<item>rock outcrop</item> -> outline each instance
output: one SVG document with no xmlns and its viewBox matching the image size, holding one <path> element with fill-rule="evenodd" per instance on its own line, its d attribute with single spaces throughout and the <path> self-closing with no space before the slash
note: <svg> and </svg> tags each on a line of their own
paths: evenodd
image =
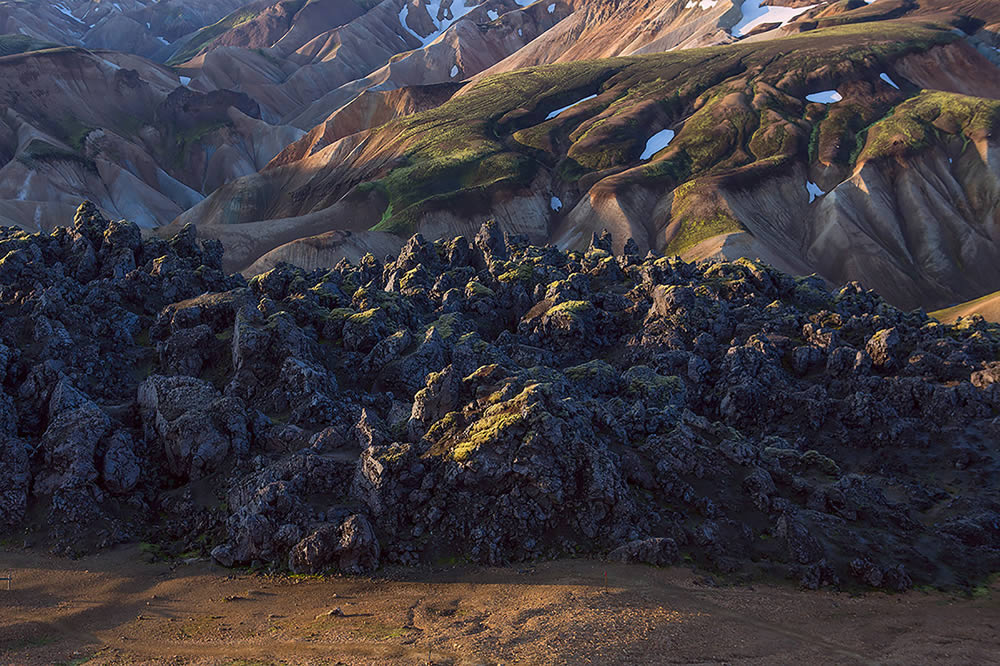
<svg viewBox="0 0 1000 666">
<path fill-rule="evenodd" d="M 831 291 L 817 278 L 794 278 L 754 261 L 689 264 L 679 259 L 611 253 L 611 235 L 595 236 L 585 252 L 534 245 L 486 224 L 474 238 L 432 242 L 415 235 L 394 255 L 309 272 L 282 263 L 249 281 L 220 272 L 221 252 L 189 228 L 170 241 L 138 238 L 127 223 L 111 223 L 85 205 L 71 228 L 40 236 L 0 229 L 0 446 L 6 485 L 0 495 L 0 530 L 35 531 L 58 552 L 75 552 L 142 538 L 160 543 L 165 553 L 201 553 L 227 565 L 256 563 L 303 572 L 368 572 L 384 563 L 432 562 L 457 556 L 492 564 L 581 553 L 661 566 L 684 561 L 719 572 L 761 572 L 788 577 L 806 586 L 857 585 L 902 589 L 917 584 L 968 585 L 1000 567 L 1000 491 L 997 487 L 1000 328 L 977 317 L 942 326 L 921 312 L 902 313 L 856 283 Z"/>
</svg>

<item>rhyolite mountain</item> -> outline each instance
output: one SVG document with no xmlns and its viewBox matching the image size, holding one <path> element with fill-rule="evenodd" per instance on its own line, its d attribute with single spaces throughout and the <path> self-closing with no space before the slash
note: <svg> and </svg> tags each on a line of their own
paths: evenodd
<svg viewBox="0 0 1000 666">
<path fill-rule="evenodd" d="M 980 0 L 888 0 L 774 4 L 729 0 L 485 0 L 285 0 L 132 2 L 0 3 L 3 88 L 0 103 L 0 219 L 29 230 L 51 229 L 87 198 L 112 217 L 129 219 L 167 238 L 192 221 L 203 236 L 224 241 L 228 270 L 258 273 L 286 260 L 310 269 L 397 250 L 412 231 L 433 238 L 473 233 L 485 220 L 496 220 L 505 230 L 565 248 L 584 248 L 592 233 L 608 229 L 618 250 L 631 237 L 640 248 L 692 259 L 758 257 L 792 274 L 817 274 L 833 285 L 857 279 L 900 307 L 943 308 L 1000 290 L 997 208 L 1000 197 L 994 132 L 1000 95 L 1000 7 Z"/>
<path fill-rule="evenodd" d="M 736 579 L 777 575 L 807 587 L 973 587 L 1000 570 L 1000 327 L 972 314 L 993 313 L 1000 284 L 999 5 L 979 0 L 851 0 L 763 5 L 757 0 L 293 0 L 174 2 L 0 3 L 0 171 L 0 541 L 72 555 L 143 540 L 149 557 L 190 558 L 300 572 L 368 572 L 386 563 L 509 562 L 573 554 L 660 565 L 685 562 Z"/>
<path fill-rule="evenodd" d="M 592 237 L 584 252 L 534 245 L 490 222 L 469 238 L 430 241 L 417 234 L 384 261 L 371 256 L 313 272 L 284 264 L 250 279 L 224 272 L 223 246 L 187 227 L 172 239 L 144 238 L 133 223 L 108 221 L 88 202 L 67 226 L 42 235 L 0 227 L 0 537 L 9 548 L 25 546 L 73 555 L 142 540 L 150 557 L 193 558 L 297 572 L 368 572 L 381 565 L 468 561 L 491 564 L 579 554 L 660 565 L 687 563 L 739 580 L 778 576 L 804 586 L 904 590 L 918 584 L 972 588 L 1000 569 L 1000 420 L 1000 327 L 975 318 L 943 326 L 919 311 L 904 313 L 854 282 L 831 292 L 819 277 L 795 278 L 755 260 L 690 264 L 676 257 L 643 256 L 634 241 L 615 254 L 610 233 Z"/>
</svg>

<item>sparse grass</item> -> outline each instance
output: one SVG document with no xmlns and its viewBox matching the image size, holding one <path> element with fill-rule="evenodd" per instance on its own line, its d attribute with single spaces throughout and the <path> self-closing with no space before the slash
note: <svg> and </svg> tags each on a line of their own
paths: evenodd
<svg viewBox="0 0 1000 666">
<path fill-rule="evenodd" d="M 845 163 L 857 141 L 855 135 L 888 111 L 879 107 L 861 114 L 850 102 L 811 124 L 802 118 L 804 104 L 779 93 L 805 96 L 820 71 L 828 71 L 836 63 L 836 76 L 850 80 L 867 80 L 897 58 L 957 38 L 943 26 L 883 22 L 876 31 L 868 24 L 846 25 L 763 42 L 542 66 L 489 76 L 437 108 L 390 122 L 380 130 L 387 139 L 387 149 L 400 156 L 395 165 L 371 178 L 388 202 L 375 229 L 403 234 L 413 231 L 425 215 L 439 209 L 466 218 L 481 213 L 499 192 L 525 189 L 541 168 L 570 183 L 594 171 L 635 167 L 621 178 L 667 189 L 703 175 L 728 174 L 747 186 L 798 156 L 832 154 Z M 706 236 L 739 228 L 723 214 L 699 215 L 675 246 L 686 248 Z M 673 142 L 653 164 L 635 164 L 654 123 L 659 129 L 665 121 L 678 130 Z M 597 98 L 551 120 L 547 113 L 596 93 Z"/>
<path fill-rule="evenodd" d="M 26 35 L 14 33 L 16 34 L 6 34 L 0 35 L 0 57 L 1 57 L 60 47 L 58 44 L 43 41 L 32 38 Z"/>
<path fill-rule="evenodd" d="M 966 141 L 988 135 L 1000 128 L 1000 101 L 973 97 L 938 91 L 925 91 L 901 104 L 888 116 L 871 127 L 865 144 L 857 159 L 864 161 L 897 156 L 908 156 L 929 146 L 937 137 L 939 132 L 963 137 Z"/>
<path fill-rule="evenodd" d="M 232 29 L 256 19 L 260 11 L 243 8 L 230 14 L 212 25 L 204 27 L 197 32 L 182 50 L 177 53 L 168 61 L 167 65 L 175 65 L 185 62 L 198 55 L 212 44 L 219 36 Z"/>
</svg>

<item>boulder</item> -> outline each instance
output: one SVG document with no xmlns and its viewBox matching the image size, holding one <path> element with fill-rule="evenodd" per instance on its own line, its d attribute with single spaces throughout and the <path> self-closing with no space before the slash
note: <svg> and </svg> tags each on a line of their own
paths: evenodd
<svg viewBox="0 0 1000 666">
<path fill-rule="evenodd" d="M 247 454 L 250 443 L 249 423 L 245 406 L 240 399 L 222 396 L 210 383 L 191 377 L 153 375 L 138 387 L 137 399 L 147 439 L 163 452 L 167 468 L 171 474 L 183 480 L 196 480 L 214 471 L 231 455 L 237 457 Z"/>
</svg>

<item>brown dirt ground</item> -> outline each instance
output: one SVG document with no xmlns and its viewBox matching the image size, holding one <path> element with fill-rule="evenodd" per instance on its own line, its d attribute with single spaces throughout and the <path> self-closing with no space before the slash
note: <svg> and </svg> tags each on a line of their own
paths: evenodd
<svg viewBox="0 0 1000 666">
<path fill-rule="evenodd" d="M 521 568 L 392 569 L 375 578 L 272 577 L 227 571 L 206 562 L 174 565 L 146 563 L 137 547 L 72 561 L 24 551 L 0 553 L 0 571 L 14 571 L 13 590 L 0 583 L 0 663 L 7 664 L 427 664 L 443 664 L 838 663 L 996 663 L 1000 658 L 1000 583 L 982 589 L 971 599 L 938 592 L 913 592 L 901 595 L 808 592 L 777 584 L 713 588 L 691 570 L 615 565 L 589 560 L 565 560 Z"/>
</svg>

